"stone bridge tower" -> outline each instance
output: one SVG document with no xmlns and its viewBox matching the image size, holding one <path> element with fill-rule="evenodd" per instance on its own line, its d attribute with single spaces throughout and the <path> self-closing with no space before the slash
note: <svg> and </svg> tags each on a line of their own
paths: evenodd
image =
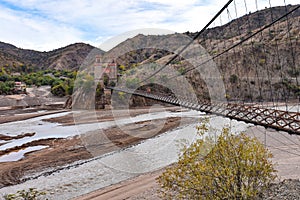
<svg viewBox="0 0 300 200">
<path fill-rule="evenodd" d="M 100 56 L 96 56 L 95 59 L 94 65 L 95 73 L 95 80 L 99 82 L 105 87 L 109 85 L 113 82 L 116 83 L 117 79 L 117 65 L 113 59 L 111 59 L 107 61 L 103 61 Z M 108 79 L 108 80 L 105 79 L 109 78 Z M 105 82 L 106 81 L 108 82 Z"/>
<path fill-rule="evenodd" d="M 117 66 L 116 62 L 112 59 L 107 60 L 101 59 L 101 56 L 97 56 L 96 55 L 94 64 L 95 74 L 95 81 L 96 83 L 100 83 L 104 91 L 104 93 L 101 97 L 101 99 L 96 99 L 96 108 L 105 108 L 105 105 L 111 105 L 111 97 L 112 93 L 111 89 L 107 89 L 107 86 L 109 86 L 112 84 L 117 82 Z"/>
</svg>

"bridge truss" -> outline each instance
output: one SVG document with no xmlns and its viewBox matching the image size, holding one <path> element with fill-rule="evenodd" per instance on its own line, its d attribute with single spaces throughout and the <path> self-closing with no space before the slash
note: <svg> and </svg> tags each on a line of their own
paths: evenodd
<svg viewBox="0 0 300 200">
<path fill-rule="evenodd" d="M 132 90 L 125 88 L 110 88 L 117 91 L 152 99 L 173 105 L 179 106 L 190 109 L 207 113 L 225 117 L 232 119 L 249 123 L 262 126 L 266 128 L 271 128 L 279 131 L 283 131 L 287 132 L 291 134 L 300 134 L 300 112 L 295 112 L 285 111 L 271 108 L 261 107 L 254 105 L 226 103 L 215 104 L 207 102 L 193 103 L 186 100 L 181 100 L 175 97 L 167 96 L 149 93 L 142 91 L 136 90 Z"/>
</svg>

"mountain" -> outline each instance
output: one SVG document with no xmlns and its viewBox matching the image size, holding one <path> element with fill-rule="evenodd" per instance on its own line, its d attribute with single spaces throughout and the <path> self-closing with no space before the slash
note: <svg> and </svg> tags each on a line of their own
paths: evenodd
<svg viewBox="0 0 300 200">
<path fill-rule="evenodd" d="M 264 26 L 281 17 L 291 10 L 295 9 L 298 5 L 289 5 L 285 6 L 279 6 L 270 8 L 266 8 L 252 13 L 251 12 L 243 16 L 233 20 L 230 22 L 222 26 L 218 26 L 213 28 L 209 28 L 205 33 L 199 37 L 207 39 L 211 38 L 218 39 L 222 39 L 220 38 L 226 39 L 240 35 L 249 33 L 259 28 Z M 294 19 L 300 16 L 300 8 L 291 13 L 288 17 L 288 19 Z M 186 32 L 190 37 L 194 37 L 198 32 L 192 33 Z M 281 21 L 282 22 L 288 20 L 285 16 Z M 235 15 L 232 13 L 228 15 Z"/>
<path fill-rule="evenodd" d="M 224 25 L 207 29 L 189 48 L 196 48 L 200 45 L 213 60 L 218 69 L 226 90 L 226 97 L 229 99 L 268 100 L 281 99 L 288 95 L 293 98 L 300 94 L 300 88 L 297 82 L 300 77 L 300 52 L 299 37 L 300 29 L 299 25 L 300 17 L 300 9 L 298 9 L 288 16 L 271 25 L 266 29 L 253 36 L 250 40 L 245 40 L 254 33 L 258 31 L 263 27 L 268 25 L 289 11 L 295 9 L 299 5 L 289 5 L 280 7 L 268 8 L 253 13 L 249 13 L 239 18 L 235 19 Z M 178 47 L 183 46 L 188 43 L 197 33 L 186 32 L 182 35 L 177 33 L 169 35 L 144 35 L 140 34 L 123 42 L 104 54 L 108 58 L 113 58 L 120 65 L 125 65 L 122 68 L 128 69 L 135 68 L 141 65 L 149 63 L 155 63 L 161 65 L 168 62 L 174 53 L 178 52 Z M 78 69 L 89 53 L 95 48 L 87 44 L 81 43 L 74 44 L 55 50 L 48 52 L 41 52 L 30 50 L 21 49 L 9 44 L 4 43 L 0 43 L 0 65 L 18 66 L 23 64 L 37 67 L 41 69 L 51 68 L 52 69 Z M 210 96 L 208 86 L 202 76 L 202 72 L 194 70 L 185 74 L 186 78 L 194 88 L 196 95 L 200 98 L 208 99 Z M 175 71 L 182 72 L 191 67 L 195 67 L 187 60 L 183 58 L 185 56 L 180 56 L 170 64 Z M 105 52 L 99 50 L 90 57 L 89 64 L 93 61 L 94 54 L 101 54 Z M 191 51 L 189 57 L 198 56 L 196 52 Z M 239 44 L 236 48 L 230 49 L 234 44 Z M 201 63 L 201 56 L 197 61 Z M 156 66 L 151 65 L 150 68 L 156 68 Z M 138 76 L 135 81 L 142 78 Z M 130 73 L 137 70 L 133 69 Z M 235 13 L 229 13 L 233 16 Z M 209 70 L 209 68 L 200 70 Z"/>
<path fill-rule="evenodd" d="M 0 66 L 5 66 L 5 65 L 14 67 L 22 65 L 26 65 L 34 67 L 38 69 L 44 69 L 48 68 L 53 69 L 67 69 L 71 70 L 78 69 L 79 67 L 87 56 L 95 47 L 84 43 L 76 43 L 48 52 L 42 52 L 18 48 L 16 46 L 2 42 L 0 42 Z M 108 52 L 109 57 L 115 58 L 119 64 L 122 64 L 129 68 L 134 64 L 157 60 L 169 55 L 168 51 L 175 51 L 175 49 L 171 49 L 173 44 L 174 47 L 185 43 L 188 41 L 181 41 L 183 37 L 179 37 L 177 34 L 156 36 L 152 35 L 146 36 L 140 34 L 121 43 Z M 263 10 L 247 14 L 228 23 L 222 26 L 211 28 L 209 29 L 200 36 L 198 40 L 210 53 L 217 51 L 214 47 L 218 43 L 225 41 L 229 41 L 240 36 L 244 37 L 255 30 L 269 23 L 274 19 L 278 18 L 296 7 L 296 5 L 289 5 L 286 7 L 284 6 L 271 8 L 267 8 Z M 297 19 L 300 15 L 300 11 L 299 9 L 289 16 L 290 20 Z M 184 34 L 190 37 L 194 37 L 197 33 L 186 32 Z M 157 47 L 167 45 L 168 52 L 167 50 L 163 49 L 158 49 Z M 99 54 L 105 53 L 103 51 L 98 49 Z M 142 48 L 145 46 L 151 46 L 154 48 Z M 155 42 L 156 46 L 152 46 Z M 132 50 L 132 52 L 127 51 Z"/>
<path fill-rule="evenodd" d="M 92 50 L 97 49 L 89 44 L 82 43 L 78 43 L 72 44 L 62 48 L 47 52 L 43 52 L 25 49 L 17 48 L 16 46 L 2 42 L 0 42 L 0 66 L 6 66 L 17 67 L 22 65 L 26 65 L 38 69 L 55 69 L 59 70 L 64 69 L 73 70 L 78 69 L 84 60 Z M 104 52 L 98 49 L 99 53 L 103 53 Z"/>
<path fill-rule="evenodd" d="M 259 101 L 263 100 L 267 101 L 280 100 L 285 101 L 287 96 L 290 98 L 296 98 L 300 93 L 300 87 L 297 82 L 300 78 L 300 49 L 299 40 L 300 28 L 299 24 L 300 20 L 300 9 L 295 10 L 292 14 L 270 25 L 274 21 L 297 7 L 299 5 L 278 6 L 280 7 L 268 8 L 253 13 L 249 13 L 222 26 L 207 29 L 189 48 L 197 48 L 198 44 L 203 48 L 214 62 L 218 69 L 219 73 L 219 79 L 224 85 L 226 92 L 226 98 L 233 100 Z M 127 69 L 148 63 L 155 63 L 162 64 L 166 63 L 177 50 L 173 50 L 169 47 L 189 43 L 179 34 L 175 34 L 162 36 L 144 35 L 140 34 L 121 43 L 112 50 L 107 53 L 111 55 L 119 55 L 116 63 L 124 65 Z M 199 99 L 209 99 L 211 95 L 208 88 L 214 81 L 208 83 L 203 76 L 204 72 L 210 70 L 208 65 L 206 69 L 200 67 L 200 71 L 194 70 L 184 75 L 192 86 Z M 175 71 L 182 72 L 191 67 L 195 67 L 187 60 L 179 56 L 171 65 Z M 193 38 L 197 33 L 186 32 L 185 35 Z M 258 31 L 260 32 L 247 40 L 247 38 Z M 158 73 L 156 78 L 161 79 L 162 74 Z M 142 76 L 137 76 L 133 74 L 137 79 L 142 80 Z M 262 31 L 259 30 L 268 25 L 270 26 Z M 232 49 L 229 48 L 236 44 L 240 44 Z M 218 91 L 218 87 L 211 90 L 210 91 Z M 198 63 L 204 62 L 199 57 Z M 143 72 L 140 74 L 147 74 L 147 72 Z M 193 50 L 189 53 L 193 54 Z"/>
</svg>

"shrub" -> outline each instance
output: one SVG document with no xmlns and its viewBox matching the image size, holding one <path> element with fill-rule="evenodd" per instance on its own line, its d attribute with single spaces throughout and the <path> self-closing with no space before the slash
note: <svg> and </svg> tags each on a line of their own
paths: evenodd
<svg viewBox="0 0 300 200">
<path fill-rule="evenodd" d="M 8 194 L 3 196 L 5 200 L 36 200 L 41 196 L 46 195 L 46 193 L 44 192 L 38 191 L 34 188 L 29 188 L 29 190 L 28 191 L 22 190 L 16 192 L 18 193 L 14 194 Z"/>
<path fill-rule="evenodd" d="M 233 84 L 237 83 L 238 79 L 238 76 L 236 74 L 232 74 L 229 79 L 231 81 L 229 82 Z"/>
<path fill-rule="evenodd" d="M 221 134 L 215 144 L 212 138 L 199 139 L 189 147 L 185 149 L 177 164 L 166 169 L 164 173 L 157 179 L 162 188 L 162 196 L 168 199 L 254 199 L 267 188 L 270 182 L 275 179 L 273 164 L 269 160 L 272 156 L 270 152 L 255 138 L 251 138 L 242 133 L 238 135 L 234 135 L 230 133 L 228 128 L 224 128 Z M 201 135 L 205 134 L 207 127 L 203 124 L 200 129 Z"/>
<path fill-rule="evenodd" d="M 3 81 L 4 82 L 8 80 L 9 76 L 6 74 L 2 74 L 1 72 L 0 77 L 0 81 Z"/>
<path fill-rule="evenodd" d="M 51 93 L 56 96 L 61 97 L 65 96 L 67 94 L 66 87 L 62 84 L 58 84 L 60 85 L 56 85 L 51 88 Z"/>
<path fill-rule="evenodd" d="M 262 58 L 260 59 L 259 60 L 259 64 L 262 65 L 266 63 L 266 59 Z"/>
<path fill-rule="evenodd" d="M 128 88 L 132 88 L 133 89 L 138 87 L 140 81 L 139 78 L 128 78 L 126 81 L 126 87 Z"/>
<path fill-rule="evenodd" d="M 0 81 L 0 94 L 4 94 L 7 95 L 12 93 L 14 86 L 14 82 L 8 81 L 9 82 L 4 82 Z"/>
<path fill-rule="evenodd" d="M 184 67 L 180 67 L 178 70 L 179 74 L 182 75 L 186 73 L 186 69 Z"/>
</svg>

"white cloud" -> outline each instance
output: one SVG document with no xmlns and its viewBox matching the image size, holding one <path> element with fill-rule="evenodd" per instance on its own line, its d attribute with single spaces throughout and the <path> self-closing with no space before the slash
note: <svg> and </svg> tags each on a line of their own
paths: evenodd
<svg viewBox="0 0 300 200">
<path fill-rule="evenodd" d="M 87 0 L 25 0 L 21 1 L 17 0 L 4 0 L 0 8 L 1 9 L 0 18 L 1 29 L 0 34 L 0 41 L 9 42 L 24 48 L 30 48 L 42 50 L 49 50 L 63 46 L 74 42 L 87 41 L 93 45 L 99 46 L 99 41 L 103 41 L 106 38 L 112 37 L 131 30 L 147 28 L 153 28 L 168 29 L 176 32 L 195 31 L 199 31 L 211 18 L 228 0 L 190 0 L 186 1 L 178 0 Z M 236 0 L 238 8 L 238 17 L 245 14 L 244 0 Z M 255 0 L 247 0 L 248 11 L 256 11 Z M 259 9 L 269 6 L 268 0 L 258 0 Z M 284 5 L 283 0 L 272 0 L 272 6 Z M 298 0 L 286 0 L 287 4 L 296 4 Z M 229 18 L 225 12 L 222 18 L 224 24 Z M 230 12 L 233 18 L 236 16 L 234 10 L 231 4 Z M 214 25 L 219 25 L 221 21 L 217 21 Z"/>
<path fill-rule="evenodd" d="M 0 32 L 0 40 L 2 41 L 9 42 L 17 46 L 24 48 L 42 50 L 51 50 L 60 47 L 61 45 L 65 45 L 76 42 L 81 40 L 81 33 L 77 30 L 71 27 L 67 27 L 61 24 L 55 24 L 42 18 L 36 17 L 32 18 L 32 16 L 29 17 L 25 14 L 21 12 L 15 11 L 10 10 L 1 6 L 0 7 L 1 11 L 0 16 L 1 31 Z"/>
</svg>

